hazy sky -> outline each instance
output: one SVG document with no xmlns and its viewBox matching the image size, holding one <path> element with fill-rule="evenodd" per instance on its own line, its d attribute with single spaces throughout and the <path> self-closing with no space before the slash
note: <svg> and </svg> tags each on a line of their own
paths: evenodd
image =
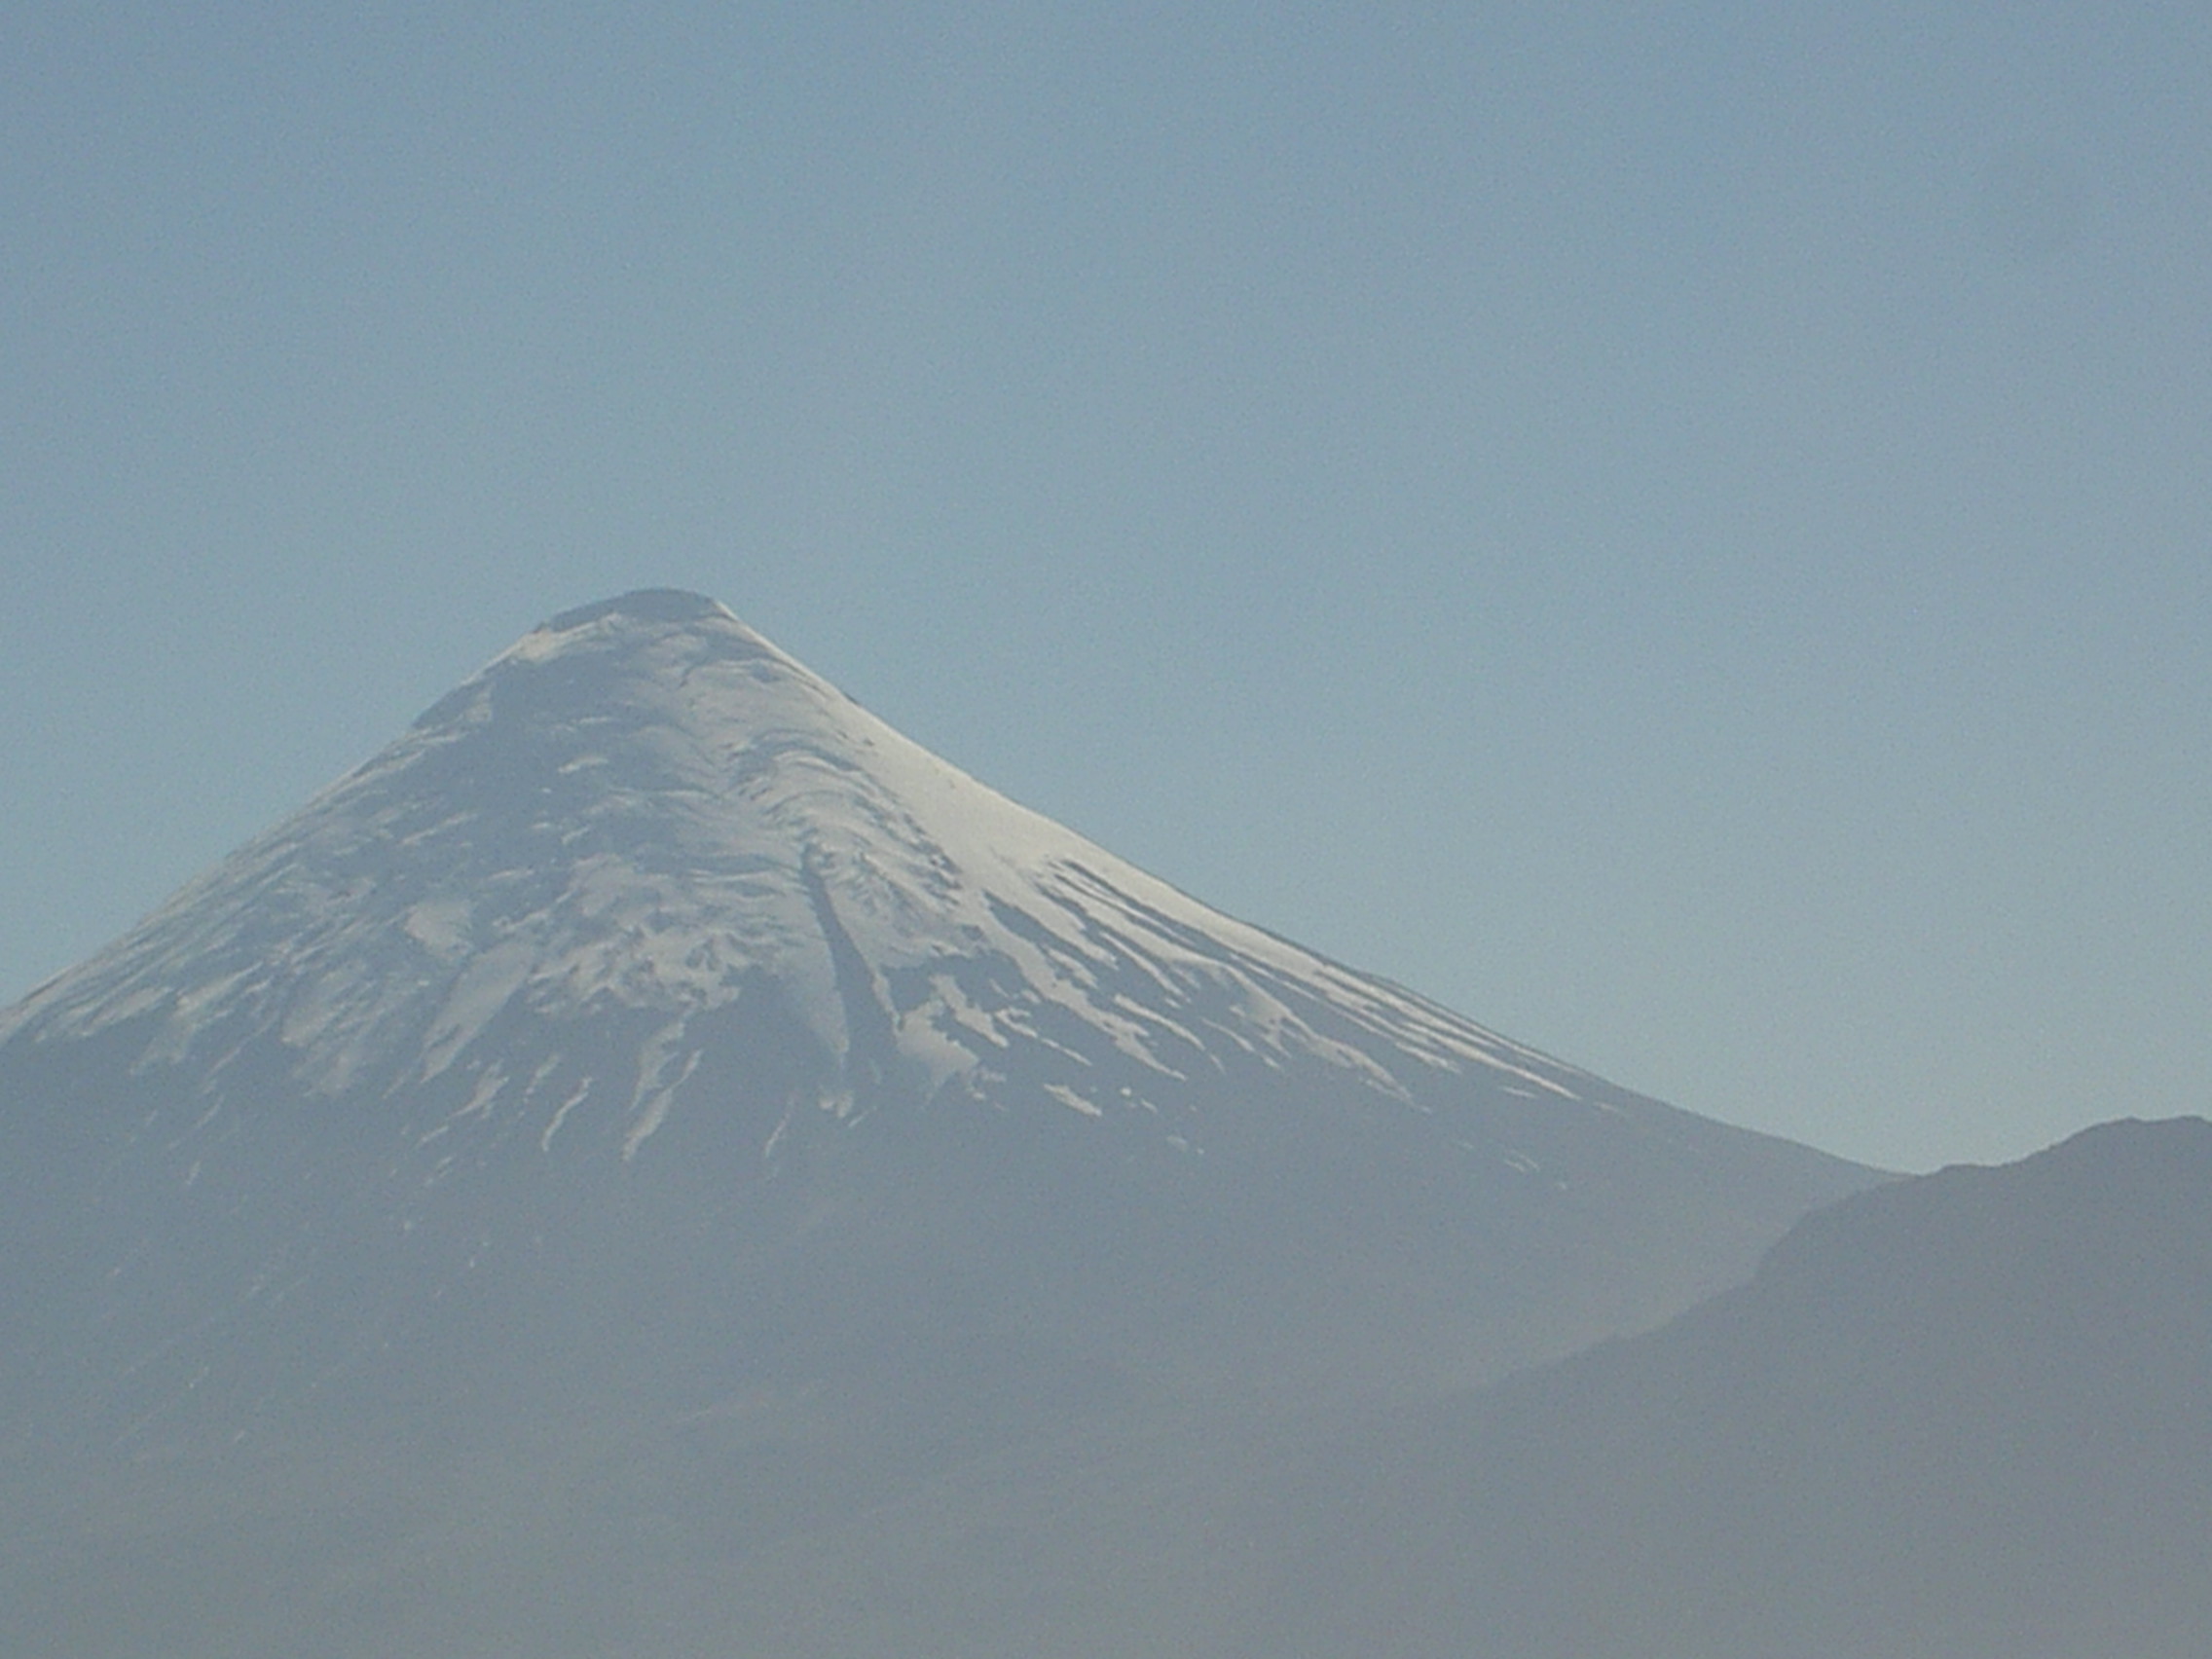
<svg viewBox="0 0 2212 1659">
<path fill-rule="evenodd" d="M 2212 7 L 2141 5 L 929 5 L 17 4 L 0 21 L 0 1001 L 71 963 L 394 734 L 423 707 L 545 614 L 642 584 L 703 589 L 947 758 L 1206 899 L 1652 1094 L 1897 1167 L 2015 1156 L 2097 1118 L 2212 1110 Z"/>
</svg>

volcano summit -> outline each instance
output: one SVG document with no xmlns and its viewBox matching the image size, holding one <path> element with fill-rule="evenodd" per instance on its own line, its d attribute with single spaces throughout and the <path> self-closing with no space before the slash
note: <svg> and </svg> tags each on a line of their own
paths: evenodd
<svg viewBox="0 0 2212 1659">
<path fill-rule="evenodd" d="M 0 1360 L 0 1456 L 43 1500 L 0 1565 L 0 1636 L 129 1647 L 134 1585 L 189 1584 L 199 1623 L 158 1631 L 167 1652 L 300 1652 L 468 1651 L 519 1641 L 514 1583 L 560 1586 L 560 1631 L 532 1651 L 866 1649 L 871 1638 L 806 1590 L 779 1603 L 775 1566 L 797 1552 L 856 1582 L 893 1571 L 884 1517 L 924 1501 L 963 1514 L 1051 1485 L 1079 1443 L 1085 1469 L 1131 1466 L 1175 1435 L 1457 1387 L 1660 1319 L 1735 1280 L 1799 1214 L 1875 1180 L 1872 1171 L 1649 1101 L 1200 903 L 999 794 L 906 740 L 707 599 L 654 590 L 562 614 L 522 639 L 364 765 L 0 1019 L 0 1302 L 19 1339 Z M 950 1651 L 1085 1651 L 967 1613 L 935 1627 Z M 448 1595 L 424 1551 L 461 1529 L 484 1582 Z M 641 1572 L 682 1587 L 650 1611 L 627 1590 Z M 1203 1528 L 1204 1492 L 1161 1502 Z"/>
</svg>

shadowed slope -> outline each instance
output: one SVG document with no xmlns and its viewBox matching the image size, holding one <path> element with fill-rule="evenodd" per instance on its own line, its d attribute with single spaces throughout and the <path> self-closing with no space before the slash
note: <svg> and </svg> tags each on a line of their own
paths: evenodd
<svg viewBox="0 0 2212 1659">
<path fill-rule="evenodd" d="M 1380 1428 L 1308 1489 L 1296 1510 L 1310 1530 L 1262 1624 L 1278 1650 L 1292 1653 L 1769 1659 L 1840 1655 L 1961 1659 L 2181 1659 L 2212 1648 L 2212 1123 L 2192 1119 L 2103 1125 L 2014 1166 L 1954 1169 L 1862 1195 L 1807 1219 L 1773 1251 L 1753 1282 L 1643 1338 L 1605 1346 L 1481 1395 Z"/>
</svg>

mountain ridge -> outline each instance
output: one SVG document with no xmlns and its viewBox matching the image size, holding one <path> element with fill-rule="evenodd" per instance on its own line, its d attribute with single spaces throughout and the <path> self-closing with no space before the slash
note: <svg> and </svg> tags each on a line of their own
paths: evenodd
<svg viewBox="0 0 2212 1659">
<path fill-rule="evenodd" d="M 1661 1326 L 1418 1410 L 1333 1449 L 1328 1468 L 1280 1509 L 1278 1573 L 1245 1628 L 1253 1648 L 1303 1656 L 1481 1651 L 1508 1659 L 1815 1659 L 1819 1655 L 2185 1659 L 2212 1639 L 2212 1432 L 2203 1408 L 2212 1356 L 2212 1121 L 2107 1121 L 2010 1165 L 1958 1165 L 1868 1190 L 1808 1215 L 1775 1244 L 1752 1278 Z"/>
</svg>

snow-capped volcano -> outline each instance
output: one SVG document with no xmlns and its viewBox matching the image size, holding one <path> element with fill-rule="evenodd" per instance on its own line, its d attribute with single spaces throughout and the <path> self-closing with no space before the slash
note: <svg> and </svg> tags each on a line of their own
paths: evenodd
<svg viewBox="0 0 2212 1659">
<path fill-rule="evenodd" d="M 1145 1113 L 1181 1145 L 1202 1146 L 1193 1082 L 1246 1068 L 1323 1067 L 1406 1103 L 1431 1075 L 1480 1072 L 1507 1092 L 1587 1111 L 1595 1082 L 1414 996 L 1214 911 L 929 755 L 705 598 L 654 590 L 557 615 L 432 708 L 396 743 L 196 883 L 121 941 L 39 992 L 0 1025 L 0 1037 L 43 1043 L 128 1027 L 141 1046 L 133 1063 L 203 1068 L 218 1098 L 229 1058 L 251 1047 L 310 1095 L 428 1093 L 454 1122 L 526 1127 L 547 1147 L 583 1111 L 630 1157 L 688 1099 L 710 1048 L 739 1004 L 773 1005 L 820 1045 L 803 1106 L 844 1116 L 953 1092 L 986 1096 L 1018 1080 L 1024 1102 L 1092 1116 Z M 620 1055 L 565 1053 L 562 1032 L 612 1013 L 644 1037 Z M 514 1070 L 512 1035 L 523 1021 L 537 1027 L 528 1070 Z"/>
<path fill-rule="evenodd" d="M 842 1375 L 881 1321 L 965 1284 L 972 1310 L 908 1336 L 940 1364 L 1043 1343 L 1069 1374 L 1197 1400 L 1232 1375 L 1295 1394 L 1462 1381 L 1657 1318 L 1738 1274 L 1803 1209 L 1869 1178 L 1853 1165 L 1674 1110 L 1506 1041 L 1419 997 L 1215 911 L 930 756 L 705 598 L 652 590 L 555 616 L 433 706 L 396 742 L 0 1019 L 0 1248 L 32 1305 L 76 1282 L 83 1331 L 22 1351 L 74 1357 L 36 1386 L 128 1420 L 241 1433 L 276 1402 L 373 1401 L 400 1387 L 460 1398 L 449 1368 L 490 1330 L 538 1331 L 543 1362 L 508 1377 L 528 1393 L 629 1325 L 612 1364 L 648 1395 L 688 1365 L 720 1379 Z M 487 1376 L 516 1363 L 504 1347 L 469 1362 Z"/>
<path fill-rule="evenodd" d="M 1750 1269 L 1791 1221 L 1874 1172 L 1641 1098 L 1200 903 L 931 756 L 705 599 L 651 591 L 555 616 L 434 706 L 402 737 L 107 948 L 0 1017 L 0 1649 L 209 1654 L 1061 1652 L 1101 1604 L 1140 1623 L 1243 1501 L 1248 1429 L 1421 1398 L 1661 1320 Z M 997 1540 L 1033 1534 L 1045 1557 L 1012 1571 Z"/>
</svg>

